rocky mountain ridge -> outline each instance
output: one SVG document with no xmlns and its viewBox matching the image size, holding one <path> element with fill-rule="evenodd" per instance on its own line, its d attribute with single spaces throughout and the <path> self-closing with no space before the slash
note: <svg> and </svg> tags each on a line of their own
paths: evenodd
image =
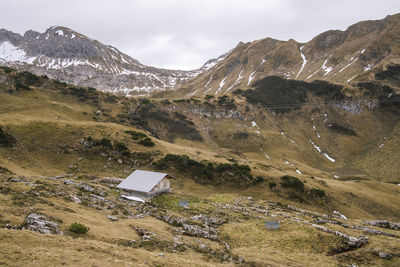
<svg viewBox="0 0 400 267">
<path fill-rule="evenodd" d="M 83 86 L 88 86 L 117 94 L 130 95 L 141 95 L 153 92 L 181 88 L 176 95 L 189 97 L 210 94 L 225 94 L 240 88 L 250 87 L 254 81 L 270 76 L 279 76 L 286 79 L 292 79 L 310 82 L 317 80 L 322 80 L 352 88 L 356 83 L 373 80 L 374 74 L 385 69 L 387 65 L 400 63 L 400 13 L 381 20 L 359 22 L 351 26 L 346 31 L 332 30 L 322 33 L 306 43 L 300 43 L 294 40 L 283 41 L 267 38 L 246 43 L 240 42 L 231 50 L 217 58 L 207 61 L 200 69 L 189 71 L 169 70 L 146 66 L 115 48 L 101 43 L 65 27 L 52 27 L 41 33 L 29 30 L 23 36 L 3 29 L 0 30 L 0 64 L 19 69 L 31 71 L 40 75 L 45 75 L 58 80 Z"/>
<path fill-rule="evenodd" d="M 94 87 L 101 90 L 125 95 L 144 94 L 157 90 L 165 90 L 174 88 L 190 78 L 198 74 L 201 70 L 189 71 L 169 70 L 146 66 L 112 46 L 106 45 L 65 27 L 52 27 L 41 33 L 29 30 L 23 36 L 3 29 L 0 30 L 0 64 L 7 66 L 30 71 L 40 75 L 46 75 L 54 79 L 78 85 Z"/>
<path fill-rule="evenodd" d="M 390 64 L 398 64 L 400 60 L 400 27 L 400 15 L 396 14 L 381 20 L 360 22 L 350 26 L 346 31 L 333 30 L 322 33 L 306 43 L 300 43 L 294 40 L 283 41 L 267 38 L 247 43 L 240 43 L 227 54 L 221 56 L 218 62 L 183 86 L 182 94 L 188 97 L 210 94 L 225 94 L 239 88 L 244 89 L 251 86 L 254 81 L 270 76 L 278 76 L 282 78 L 300 80 L 310 82 L 317 80 L 323 80 L 348 87 L 359 82 L 373 80 L 373 74 L 384 69 Z"/>
</svg>

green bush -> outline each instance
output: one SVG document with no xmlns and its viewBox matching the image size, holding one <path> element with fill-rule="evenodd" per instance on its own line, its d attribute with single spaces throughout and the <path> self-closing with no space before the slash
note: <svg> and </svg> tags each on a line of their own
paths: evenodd
<svg viewBox="0 0 400 267">
<path fill-rule="evenodd" d="M 172 101 L 175 103 L 183 103 L 187 102 L 190 103 L 190 100 L 184 99 L 177 99 Z"/>
<path fill-rule="evenodd" d="M 139 141 L 138 143 L 144 146 L 146 146 L 151 147 L 155 145 L 155 143 L 150 139 L 152 138 L 147 137 L 145 138 L 144 139 Z"/>
<path fill-rule="evenodd" d="M 255 180 L 254 179 L 254 184 L 258 184 L 264 181 L 264 178 L 261 176 L 257 176 Z"/>
<path fill-rule="evenodd" d="M 331 123 L 333 124 L 329 125 L 328 129 L 330 129 L 330 130 L 340 134 L 353 136 L 357 136 L 357 133 L 353 130 L 345 126 L 342 126 L 336 123 Z"/>
<path fill-rule="evenodd" d="M 286 188 L 291 188 L 296 190 L 303 191 L 304 189 L 304 183 L 297 178 L 292 176 L 286 175 L 282 177 L 281 178 L 281 185 Z"/>
<path fill-rule="evenodd" d="M 150 104 L 150 100 L 146 98 L 143 98 L 138 101 L 142 102 L 140 103 L 145 105 Z"/>
<path fill-rule="evenodd" d="M 30 87 L 25 85 L 20 82 L 16 81 L 18 82 L 15 82 L 15 88 L 17 91 L 21 91 L 24 90 L 28 91 L 32 90 Z"/>
<path fill-rule="evenodd" d="M 133 140 L 137 140 L 142 138 L 147 137 L 147 135 L 143 133 L 135 131 L 125 131 L 125 133 L 130 134 Z"/>
<path fill-rule="evenodd" d="M 90 229 L 90 228 L 80 223 L 75 222 L 70 225 L 68 230 L 71 232 L 82 235 L 87 233 Z"/>
<path fill-rule="evenodd" d="M 102 146 L 106 148 L 111 148 L 113 147 L 111 142 L 112 141 L 106 138 L 102 138 L 101 140 L 97 141 L 96 142 L 96 146 Z"/>
<path fill-rule="evenodd" d="M 4 70 L 5 73 L 11 73 L 12 72 L 16 70 L 8 67 L 0 67 L 0 68 Z"/>
<path fill-rule="evenodd" d="M 16 142 L 16 140 L 13 136 L 6 132 L 0 127 L 0 147 L 9 147 L 13 146 Z"/>
<path fill-rule="evenodd" d="M 115 141 L 114 144 L 114 148 L 120 152 L 122 154 L 120 155 L 129 156 L 130 154 L 130 152 L 126 145 L 124 143 L 117 141 Z"/>
<path fill-rule="evenodd" d="M 278 184 L 274 181 L 271 181 L 268 183 L 271 190 L 273 190 L 277 185 Z"/>
<path fill-rule="evenodd" d="M 173 168 L 198 182 L 202 183 L 218 185 L 219 184 L 225 184 L 229 183 L 237 185 L 242 185 L 244 186 L 253 184 L 255 180 L 253 178 L 251 174 L 251 170 L 248 165 L 244 165 L 224 163 L 214 163 L 207 161 L 200 162 L 192 159 L 185 155 L 181 156 L 182 155 L 167 154 L 166 156 L 155 163 L 155 168 L 163 170 Z"/>
<path fill-rule="evenodd" d="M 326 195 L 325 191 L 321 189 L 316 189 L 314 188 L 310 190 L 310 195 L 315 198 L 325 198 L 326 196 Z"/>
<path fill-rule="evenodd" d="M 185 116 L 181 114 L 176 112 L 172 112 L 164 110 L 157 106 L 151 104 L 146 106 L 142 106 L 135 114 L 135 117 L 132 117 L 130 122 L 132 125 L 136 125 L 141 126 L 145 129 L 153 134 L 158 139 L 158 134 L 162 134 L 167 139 L 171 142 L 177 138 L 182 138 L 190 140 L 199 141 L 204 141 L 200 133 L 193 122 Z M 151 124 L 145 122 L 152 122 Z"/>
<path fill-rule="evenodd" d="M 276 76 L 269 76 L 252 83 L 251 86 L 255 89 L 241 90 L 236 90 L 232 94 L 245 96 L 248 103 L 255 105 L 261 105 L 276 111 L 284 113 L 299 109 L 308 101 L 308 94 L 312 93 L 317 96 L 322 97 L 331 101 L 336 100 L 341 100 L 345 97 L 342 91 L 343 86 L 339 85 L 331 84 L 325 81 L 316 81 L 309 83 L 308 82 L 286 79 Z"/>
<path fill-rule="evenodd" d="M 0 173 L 7 174 L 13 174 L 11 171 L 6 168 L 5 168 L 1 166 L 0 167 Z"/>
</svg>

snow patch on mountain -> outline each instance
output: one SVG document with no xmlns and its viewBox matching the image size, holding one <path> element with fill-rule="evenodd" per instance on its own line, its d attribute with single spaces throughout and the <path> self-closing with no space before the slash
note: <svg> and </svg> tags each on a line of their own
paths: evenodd
<svg viewBox="0 0 400 267">
<path fill-rule="evenodd" d="M 334 163 L 336 160 L 331 157 L 326 153 L 323 153 L 323 157 L 324 156 L 330 161 Z"/>
<path fill-rule="evenodd" d="M 242 69 L 239 74 L 237 80 L 225 91 L 230 91 L 232 89 L 237 85 L 238 85 L 240 81 L 243 77 L 242 75 L 243 69 Z"/>
<path fill-rule="evenodd" d="M 383 138 L 383 139 L 382 143 L 377 147 L 380 148 L 384 146 L 385 145 L 386 137 L 385 135 Z"/>
<path fill-rule="evenodd" d="M 324 75 L 325 76 L 329 74 L 333 69 L 333 66 L 327 67 L 326 64 L 327 63 L 329 58 L 327 59 L 326 59 L 321 67 L 324 72 L 325 72 Z"/>
<path fill-rule="evenodd" d="M 5 61 L 16 61 L 30 64 L 37 58 L 31 57 L 27 57 L 25 51 L 15 46 L 6 40 L 5 42 L 1 43 L 0 46 L 0 60 Z"/>
<path fill-rule="evenodd" d="M 254 78 L 253 76 L 256 72 L 257 71 L 253 71 L 250 75 L 248 79 L 247 87 L 248 86 L 249 86 L 251 82 Z"/>
<path fill-rule="evenodd" d="M 314 143 L 310 138 L 309 141 L 320 154 L 321 152 L 321 148 Z"/>
<path fill-rule="evenodd" d="M 338 71 L 338 72 L 334 74 L 334 76 L 340 73 L 349 67 L 358 60 L 358 57 L 355 58 L 355 60 L 353 56 L 350 60 L 350 63 L 349 63 L 344 67 Z"/>
<path fill-rule="evenodd" d="M 56 34 L 60 36 L 64 36 L 64 32 L 62 30 L 58 30 L 54 32 L 56 33 Z"/>
<path fill-rule="evenodd" d="M 355 75 L 348 79 L 347 82 L 348 83 L 356 77 L 359 76 L 357 75 L 359 74 Z"/>
<path fill-rule="evenodd" d="M 363 69 L 364 72 L 369 70 L 375 65 L 371 63 L 372 64 L 369 64 L 365 67 Z"/>
<path fill-rule="evenodd" d="M 225 83 L 225 81 L 227 77 L 226 77 L 220 82 L 218 90 L 217 89 L 216 94 L 220 93 L 219 92 L 223 87 Z"/>
<path fill-rule="evenodd" d="M 304 47 L 303 45 L 301 48 L 300 46 L 300 54 L 303 60 L 303 62 L 301 68 L 297 74 L 295 78 L 296 79 L 297 79 L 300 73 L 301 73 L 305 66 L 307 62 L 305 55 L 302 53 L 302 51 Z"/>
</svg>

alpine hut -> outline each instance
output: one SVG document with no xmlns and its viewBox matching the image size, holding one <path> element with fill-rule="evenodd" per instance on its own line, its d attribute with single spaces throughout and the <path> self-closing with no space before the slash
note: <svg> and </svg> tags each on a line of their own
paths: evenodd
<svg viewBox="0 0 400 267">
<path fill-rule="evenodd" d="M 162 173 L 149 171 L 140 170 L 136 170 L 131 174 L 116 187 L 121 190 L 121 197 L 133 200 L 139 201 L 149 199 L 161 193 L 170 191 L 170 182 L 171 176 L 166 173 Z"/>
</svg>

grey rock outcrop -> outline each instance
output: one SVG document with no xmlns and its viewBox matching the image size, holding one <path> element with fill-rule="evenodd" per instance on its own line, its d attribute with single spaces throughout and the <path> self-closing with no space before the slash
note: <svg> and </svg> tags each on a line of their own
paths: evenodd
<svg viewBox="0 0 400 267">
<path fill-rule="evenodd" d="M 395 223 L 385 220 L 373 220 L 365 222 L 370 225 L 382 228 L 384 228 L 396 230 L 400 230 L 400 221 L 399 223 Z"/>
<path fill-rule="evenodd" d="M 327 228 L 326 227 L 314 224 L 312 224 L 312 226 L 324 232 L 330 233 L 341 237 L 346 240 L 347 246 L 348 244 L 349 249 L 353 249 L 358 248 L 368 243 L 368 238 L 363 236 L 362 236 L 358 238 L 353 236 L 349 236 L 345 234 L 338 231 Z"/>
<path fill-rule="evenodd" d="M 47 234 L 62 234 L 62 233 L 58 228 L 58 223 L 52 220 L 46 216 L 41 214 L 34 213 L 30 213 L 26 218 L 24 222 L 23 226 L 30 230 L 40 232 L 38 233 Z"/>
</svg>

